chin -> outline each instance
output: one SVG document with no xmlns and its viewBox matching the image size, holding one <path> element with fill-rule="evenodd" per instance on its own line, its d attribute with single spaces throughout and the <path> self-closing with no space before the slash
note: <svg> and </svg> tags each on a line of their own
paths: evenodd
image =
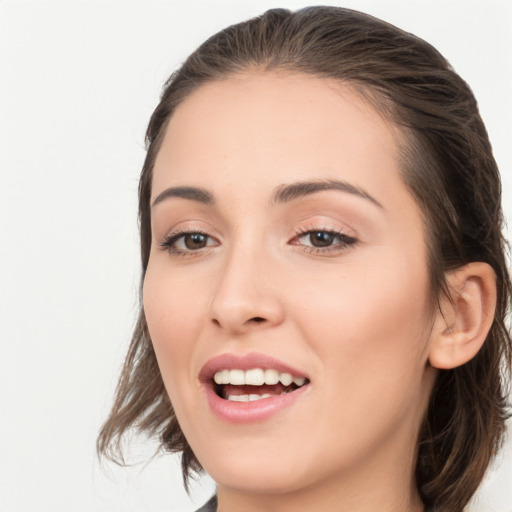
<svg viewBox="0 0 512 512">
<path fill-rule="evenodd" d="M 270 474 L 252 473 L 242 474 L 227 474 L 212 475 L 213 479 L 217 482 L 218 485 L 241 493 L 256 494 L 266 494 L 273 495 L 290 493 L 306 487 L 305 485 L 296 479 L 290 479 L 282 474 L 278 475 L 273 472 Z"/>
<path fill-rule="evenodd" d="M 207 464 L 203 467 L 219 486 L 246 493 L 267 494 L 280 494 L 294 491 L 307 485 L 303 480 L 303 475 L 296 472 L 298 464 L 286 464 L 275 461 L 275 454 L 256 460 L 230 460 L 220 464 L 216 460 L 212 465 Z"/>
</svg>

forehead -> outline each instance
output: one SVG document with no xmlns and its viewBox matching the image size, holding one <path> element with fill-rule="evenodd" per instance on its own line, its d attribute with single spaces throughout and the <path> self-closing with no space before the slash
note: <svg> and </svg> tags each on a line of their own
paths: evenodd
<svg viewBox="0 0 512 512">
<path fill-rule="evenodd" d="M 400 133 L 393 123 L 387 121 L 352 85 L 302 74 L 253 71 L 237 75 L 201 86 L 180 104 L 171 118 L 155 164 L 152 196 L 169 183 L 198 185 L 227 179 L 257 181 L 274 178 L 283 182 L 310 178 L 316 173 L 318 178 L 335 179 L 343 178 L 358 181 L 372 179 L 376 189 L 389 183 L 391 172 L 398 179 L 397 142 L 400 138 Z"/>
</svg>

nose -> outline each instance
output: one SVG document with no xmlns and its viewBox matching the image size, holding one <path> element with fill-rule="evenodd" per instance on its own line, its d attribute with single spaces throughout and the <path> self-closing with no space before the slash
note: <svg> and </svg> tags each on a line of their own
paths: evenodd
<svg viewBox="0 0 512 512">
<path fill-rule="evenodd" d="M 269 257 L 265 257 L 261 251 L 253 252 L 241 249 L 234 251 L 227 257 L 219 274 L 218 283 L 211 305 L 211 320 L 215 327 L 230 335 L 241 335 L 254 330 L 263 329 L 280 325 L 284 319 L 284 309 L 278 283 L 275 278 L 276 270 Z"/>
</svg>

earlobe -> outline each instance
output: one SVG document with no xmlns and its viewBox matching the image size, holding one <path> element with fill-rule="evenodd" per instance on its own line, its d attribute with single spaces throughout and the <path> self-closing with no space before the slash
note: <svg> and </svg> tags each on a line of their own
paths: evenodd
<svg viewBox="0 0 512 512">
<path fill-rule="evenodd" d="M 473 262 L 448 273 L 447 278 L 450 297 L 441 298 L 440 305 L 441 309 L 437 313 L 432 335 L 429 357 L 429 362 L 433 367 L 441 369 L 450 369 L 463 365 L 472 359 L 478 352 L 484 343 L 493 321 L 495 312 L 497 295 L 495 274 L 490 265 L 480 262 Z"/>
</svg>

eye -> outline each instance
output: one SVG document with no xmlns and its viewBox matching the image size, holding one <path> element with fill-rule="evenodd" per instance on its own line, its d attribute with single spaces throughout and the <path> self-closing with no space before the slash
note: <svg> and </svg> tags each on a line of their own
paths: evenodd
<svg viewBox="0 0 512 512">
<path fill-rule="evenodd" d="M 298 239 L 303 241 L 301 242 L 306 245 L 310 245 L 316 247 L 327 247 L 333 245 L 335 242 L 337 237 L 334 233 L 330 232 L 322 231 L 315 231 L 305 235 Z M 309 242 L 309 244 L 306 243 Z"/>
<path fill-rule="evenodd" d="M 218 245 L 218 242 L 206 233 L 190 231 L 191 232 L 184 232 L 172 233 L 166 237 L 160 245 L 161 247 L 167 249 L 172 254 L 182 254 L 196 252 L 202 249 Z"/>
<path fill-rule="evenodd" d="M 354 244 L 358 241 L 353 237 L 341 232 L 329 230 L 311 230 L 301 233 L 291 241 L 292 245 L 302 245 L 316 252 L 321 252 L 324 250 L 331 250 L 342 249 Z"/>
</svg>

